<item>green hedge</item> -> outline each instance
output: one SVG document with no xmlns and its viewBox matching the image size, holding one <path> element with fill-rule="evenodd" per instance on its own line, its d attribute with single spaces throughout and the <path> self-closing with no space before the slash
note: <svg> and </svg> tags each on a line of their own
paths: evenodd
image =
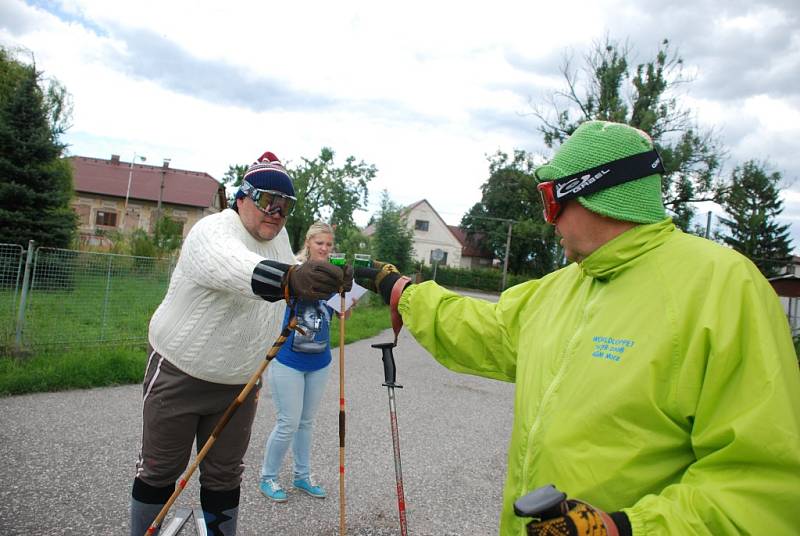
<svg viewBox="0 0 800 536">
<path fill-rule="evenodd" d="M 436 270 L 436 282 L 444 286 L 455 287 L 493 292 L 501 291 L 503 272 L 497 269 L 463 269 L 439 266 Z M 507 275 L 507 288 L 530 280 L 528 276 L 512 274 Z M 433 280 L 433 267 L 427 266 L 418 267 L 418 277 L 422 280 Z"/>
</svg>

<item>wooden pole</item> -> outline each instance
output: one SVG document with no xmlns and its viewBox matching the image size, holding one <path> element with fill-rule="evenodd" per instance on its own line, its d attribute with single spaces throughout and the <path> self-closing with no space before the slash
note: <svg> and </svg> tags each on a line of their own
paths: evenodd
<svg viewBox="0 0 800 536">
<path fill-rule="evenodd" d="M 157 516 L 146 531 L 144 536 L 151 536 L 156 532 L 166 516 L 169 510 L 185 487 L 195 471 L 215 442 L 235 412 L 243 403 L 267 367 L 269 363 L 277 354 L 281 347 L 289 336 L 291 331 L 296 328 L 296 319 L 293 315 L 272 346 L 256 372 L 251 377 L 240 393 L 232 402 L 218 422 L 207 441 L 198 453 L 194 461 L 177 484 L 176 488 Z"/>
<path fill-rule="evenodd" d="M 345 494 L 345 416 L 344 373 L 345 320 L 346 308 L 345 297 L 346 293 L 342 289 L 341 294 L 341 307 L 339 327 L 339 439 L 339 486 L 340 508 L 340 536 L 346 535 Z"/>
</svg>

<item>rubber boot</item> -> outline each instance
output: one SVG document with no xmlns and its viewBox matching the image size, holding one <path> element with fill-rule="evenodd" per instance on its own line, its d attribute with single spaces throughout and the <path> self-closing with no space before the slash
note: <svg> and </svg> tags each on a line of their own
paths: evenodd
<svg viewBox="0 0 800 536">
<path fill-rule="evenodd" d="M 174 484 L 163 488 L 157 488 L 149 485 L 135 478 L 132 493 L 130 507 L 130 536 L 144 536 L 146 532 L 165 504 L 174 491 Z M 157 530 L 152 534 L 157 535 L 161 530 Z"/>
<path fill-rule="evenodd" d="M 235 536 L 237 528 L 238 511 L 240 492 L 239 486 L 233 490 L 223 491 L 214 491 L 201 487 L 201 504 L 208 534 L 210 536 Z"/>
</svg>

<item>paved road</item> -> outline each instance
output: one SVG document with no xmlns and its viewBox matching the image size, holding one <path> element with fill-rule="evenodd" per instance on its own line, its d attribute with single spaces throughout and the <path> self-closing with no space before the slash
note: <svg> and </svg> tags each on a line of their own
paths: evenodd
<svg viewBox="0 0 800 536">
<path fill-rule="evenodd" d="M 127 507 L 141 427 L 139 386 L 119 387 L 0 398 L 0 483 L 0 535 L 127 535 Z M 404 331 L 395 352 L 399 382 L 405 387 L 396 391 L 409 534 L 416 535 L 496 535 L 513 405 L 513 385 L 449 372 L 438 364 Z M 379 336 L 346 346 L 346 391 L 347 421 L 346 484 L 347 532 L 354 535 L 399 535 L 388 402 L 379 352 L 369 344 L 390 340 L 390 330 Z M 263 444 L 275 421 L 268 390 L 262 392 L 242 487 L 239 535 L 285 534 L 290 535 L 337 535 L 339 523 L 338 462 L 338 350 L 334 350 L 334 367 L 317 422 L 312 465 L 316 477 L 328 488 L 329 498 L 321 500 L 291 492 L 289 502 L 277 505 L 260 496 L 257 487 Z M 200 503 L 196 474 L 176 504 L 191 506 Z M 280 480 L 290 485 L 290 462 L 287 458 Z"/>
</svg>

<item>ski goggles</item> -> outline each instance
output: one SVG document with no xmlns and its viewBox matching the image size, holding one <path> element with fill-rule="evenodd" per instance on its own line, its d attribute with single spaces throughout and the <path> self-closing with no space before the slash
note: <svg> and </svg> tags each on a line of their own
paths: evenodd
<svg viewBox="0 0 800 536">
<path fill-rule="evenodd" d="M 257 208 L 264 213 L 268 215 L 279 214 L 285 218 L 291 213 L 296 203 L 296 197 L 274 190 L 263 190 L 256 188 L 247 181 L 243 181 L 240 188 L 243 193 L 254 202 Z"/>
<path fill-rule="evenodd" d="M 536 186 L 541 196 L 543 207 L 543 215 L 546 222 L 551 224 L 555 223 L 566 202 L 577 197 L 589 195 L 611 187 L 658 173 L 665 173 L 662 161 L 657 151 L 653 150 L 616 160 L 555 180 L 541 182 Z M 539 179 L 537 170 L 533 175 Z"/>
</svg>

